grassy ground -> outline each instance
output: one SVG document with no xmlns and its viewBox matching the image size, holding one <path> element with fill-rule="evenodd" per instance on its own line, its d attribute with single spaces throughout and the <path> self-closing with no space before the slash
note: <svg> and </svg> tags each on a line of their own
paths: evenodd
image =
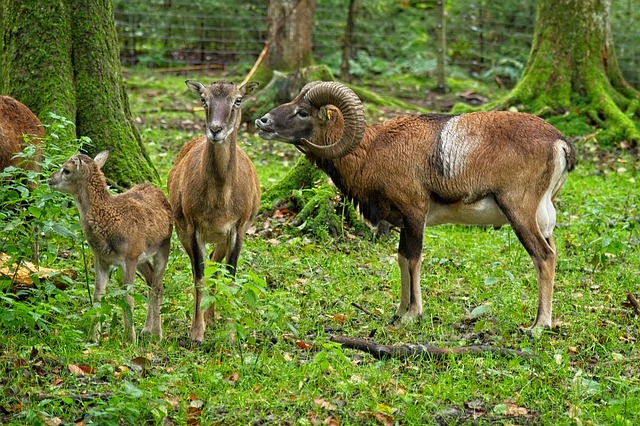
<svg viewBox="0 0 640 426">
<path fill-rule="evenodd" d="M 562 189 L 557 204 L 559 225 L 555 233 L 559 252 L 554 299 L 555 330 L 530 336 L 519 331 L 534 319 L 536 306 L 536 278 L 530 259 L 508 226 L 499 230 L 443 226 L 426 231 L 422 280 L 425 315 L 419 323 L 402 326 L 386 326 L 399 300 L 399 272 L 395 257 L 398 234 L 374 242 L 356 238 L 346 230 L 338 239 L 318 239 L 291 225 L 291 215 L 285 210 L 257 220 L 241 254 L 237 286 L 220 281 L 208 301 L 215 304 L 217 321 L 207 330 L 205 343 L 198 349 L 185 345 L 192 309 L 192 285 L 188 259 L 176 239 L 165 279 L 164 341 L 128 345 L 123 342 L 118 288 L 113 278 L 103 307 L 90 306 L 86 281 L 81 239 L 55 237 L 57 258 L 45 266 L 77 269 L 78 276 L 64 292 L 47 285 L 18 299 L 0 294 L 0 424 L 299 424 L 303 425 L 394 424 L 638 424 L 640 420 L 640 374 L 639 319 L 627 303 L 627 292 L 640 297 L 637 275 L 640 270 L 638 160 L 627 153 L 603 155 L 584 141 L 580 143 L 582 161 Z M 189 112 L 198 102 L 182 82 L 187 78 L 209 82 L 210 76 L 160 76 L 131 71 L 127 74 L 130 100 L 144 139 L 164 179 L 181 145 L 202 130 L 203 112 Z M 491 354 L 379 360 L 361 352 L 344 349 L 327 341 L 332 334 L 368 338 L 384 344 L 425 343 L 451 347 L 481 345 L 524 350 L 536 356 L 529 358 Z M 242 144 L 256 164 L 264 190 L 273 184 L 293 165 L 298 154 L 288 145 L 274 145 L 242 132 Z M 89 343 L 86 337 L 90 317 L 102 317 L 104 337 L 100 344 Z M 135 319 L 140 328 L 144 320 L 144 285 L 138 281 Z"/>
</svg>

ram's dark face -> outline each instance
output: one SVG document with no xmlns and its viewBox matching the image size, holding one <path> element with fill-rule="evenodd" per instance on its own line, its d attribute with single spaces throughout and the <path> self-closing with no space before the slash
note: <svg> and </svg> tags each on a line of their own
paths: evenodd
<svg viewBox="0 0 640 426">
<path fill-rule="evenodd" d="M 289 143 L 296 144 L 305 139 L 310 140 L 313 135 L 314 123 L 316 120 L 313 116 L 319 111 L 300 96 L 292 102 L 278 106 L 254 122 L 259 130 L 259 135 L 263 138 L 269 140 L 277 140 Z"/>
</svg>

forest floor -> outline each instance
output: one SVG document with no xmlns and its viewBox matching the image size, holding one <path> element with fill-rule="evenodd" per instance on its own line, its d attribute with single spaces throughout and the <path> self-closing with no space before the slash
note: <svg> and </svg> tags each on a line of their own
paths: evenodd
<svg viewBox="0 0 640 426">
<path fill-rule="evenodd" d="M 536 278 L 531 260 L 508 225 L 499 229 L 446 226 L 428 228 L 425 237 L 422 282 L 425 316 L 414 324 L 387 325 L 399 300 L 400 274 L 396 258 L 397 232 L 384 238 L 362 239 L 345 227 L 334 239 L 307 234 L 304 224 L 293 226 L 294 212 L 283 209 L 261 215 L 250 230 L 240 258 L 236 283 L 212 277 L 206 303 L 215 305 L 215 322 L 208 327 L 204 343 L 198 347 L 185 344 L 194 303 L 189 259 L 175 237 L 165 280 L 164 341 L 129 344 L 122 339 L 122 294 L 113 275 L 103 304 L 92 306 L 87 295 L 93 279 L 90 254 L 78 229 L 73 202 L 43 189 L 39 196 L 54 204 L 45 212 L 58 227 L 43 228 L 43 266 L 74 270 L 78 276 L 66 280 L 66 291 L 45 283 L 17 296 L 0 291 L 0 424 L 35 424 L 284 425 L 607 424 L 634 425 L 640 423 L 640 316 L 628 295 L 640 297 L 640 197 L 637 190 L 639 163 L 636 154 L 628 151 L 604 152 L 590 139 L 577 140 L 581 161 L 557 197 L 558 225 L 555 235 L 558 248 L 553 330 L 528 334 L 521 331 L 534 319 L 537 299 Z M 203 114 L 196 99 L 183 82 L 186 78 L 209 82 L 215 75 L 170 75 L 130 69 L 126 73 L 128 95 L 142 138 L 164 182 L 182 144 L 203 131 Z M 263 192 L 279 181 L 300 157 L 290 145 L 264 141 L 242 129 L 239 141 L 256 165 Z M 435 356 L 424 354 L 383 359 L 331 342 L 336 335 L 396 347 L 416 343 L 446 348 L 489 347 L 498 351 Z M 418 106 L 440 105 L 441 109 L 465 96 L 487 96 L 459 89 L 445 96 L 434 96 Z M 144 321 L 145 302 L 143 282 L 136 282 L 134 318 L 139 330 Z M 402 112 L 368 108 L 369 121 L 384 119 Z M 90 325 L 97 317 L 102 324 L 100 343 L 88 340 Z"/>
</svg>

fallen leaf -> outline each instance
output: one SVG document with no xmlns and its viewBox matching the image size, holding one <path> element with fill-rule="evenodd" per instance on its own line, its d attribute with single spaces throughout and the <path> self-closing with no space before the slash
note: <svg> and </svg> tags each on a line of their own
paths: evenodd
<svg viewBox="0 0 640 426">
<path fill-rule="evenodd" d="M 300 349 L 307 350 L 311 349 L 313 346 L 313 345 L 306 342 L 300 340 L 296 340 L 296 344 Z"/>
<path fill-rule="evenodd" d="M 232 372 L 225 377 L 225 379 L 229 384 L 233 386 L 234 385 L 237 383 L 240 377 L 238 372 Z"/>
<path fill-rule="evenodd" d="M 93 370 L 90 366 L 84 365 L 82 365 L 68 364 L 68 368 L 72 374 L 76 375 L 77 376 L 85 376 L 86 374 L 90 374 L 94 371 Z"/>
<path fill-rule="evenodd" d="M 319 406 L 323 409 L 330 411 L 334 411 L 337 410 L 337 406 L 333 404 L 332 404 L 324 399 L 320 398 L 315 398 L 313 401 L 315 405 Z"/>
<path fill-rule="evenodd" d="M 394 422 L 393 423 L 393 418 L 391 414 L 380 411 L 375 412 L 375 417 L 378 422 L 379 423 L 385 426 L 393 426 Z"/>
<path fill-rule="evenodd" d="M 337 323 L 342 324 L 346 322 L 347 316 L 343 314 L 335 314 L 333 317 L 333 321 Z"/>
</svg>

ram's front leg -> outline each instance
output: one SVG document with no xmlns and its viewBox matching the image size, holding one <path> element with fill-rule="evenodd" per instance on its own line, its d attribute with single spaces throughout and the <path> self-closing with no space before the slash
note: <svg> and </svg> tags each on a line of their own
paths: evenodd
<svg viewBox="0 0 640 426">
<path fill-rule="evenodd" d="M 400 240 L 398 250 L 398 259 L 401 275 L 401 300 L 395 315 L 392 321 L 410 322 L 421 316 L 423 312 L 420 282 L 420 268 L 424 229 L 424 221 L 416 218 L 405 219 L 405 224 L 400 233 Z"/>
</svg>

